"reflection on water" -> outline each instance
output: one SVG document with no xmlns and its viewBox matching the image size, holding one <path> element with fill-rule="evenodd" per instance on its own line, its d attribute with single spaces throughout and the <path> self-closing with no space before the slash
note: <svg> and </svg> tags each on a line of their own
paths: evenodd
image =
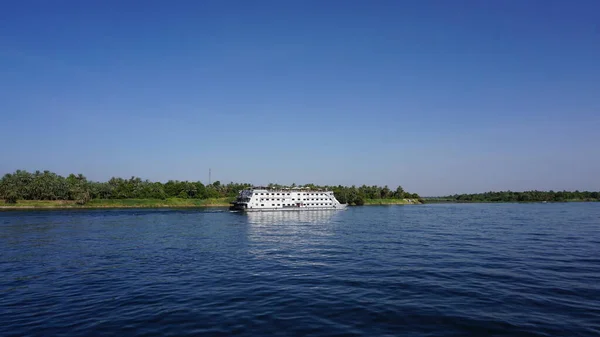
<svg viewBox="0 0 600 337">
<path fill-rule="evenodd" d="M 256 225 L 274 225 L 284 223 L 328 223 L 332 221 L 336 215 L 337 215 L 342 211 L 336 210 L 311 210 L 309 211 L 293 211 L 271 212 L 248 212 L 247 215 L 249 223 Z"/>
<path fill-rule="evenodd" d="M 256 258 L 274 263 L 280 267 L 296 267 L 306 265 L 327 265 L 327 259 L 323 257 L 339 249 L 335 243 L 335 233 L 342 216 L 341 211 L 331 210 L 267 212 L 252 212 L 247 214 L 249 226 L 247 235 L 250 245 L 249 253 Z"/>
</svg>

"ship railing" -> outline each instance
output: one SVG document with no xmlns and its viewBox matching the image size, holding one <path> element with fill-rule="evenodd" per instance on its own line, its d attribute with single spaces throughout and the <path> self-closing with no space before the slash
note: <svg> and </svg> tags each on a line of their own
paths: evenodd
<svg viewBox="0 0 600 337">
<path fill-rule="evenodd" d="M 304 192 L 308 191 L 313 192 L 332 192 L 332 190 L 326 189 L 315 189 L 307 187 L 304 188 L 302 187 L 284 188 L 286 187 L 279 188 L 269 187 L 259 186 L 255 186 L 250 189 L 257 190 L 278 191 L 285 191 Z"/>
</svg>

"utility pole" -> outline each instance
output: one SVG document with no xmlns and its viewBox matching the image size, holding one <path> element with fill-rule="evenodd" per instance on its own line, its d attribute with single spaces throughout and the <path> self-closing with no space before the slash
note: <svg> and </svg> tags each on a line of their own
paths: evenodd
<svg viewBox="0 0 600 337">
<path fill-rule="evenodd" d="M 211 170 L 209 167 L 209 178 L 208 183 L 210 186 L 211 182 Z"/>
</svg>

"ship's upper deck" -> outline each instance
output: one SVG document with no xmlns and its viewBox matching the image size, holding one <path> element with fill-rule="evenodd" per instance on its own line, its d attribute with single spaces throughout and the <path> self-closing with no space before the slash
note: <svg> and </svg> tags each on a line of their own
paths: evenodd
<svg viewBox="0 0 600 337">
<path fill-rule="evenodd" d="M 262 190 L 270 192 L 332 192 L 331 190 L 323 189 L 316 189 L 308 187 L 285 187 L 277 188 L 265 186 L 254 186 L 248 189 L 251 190 Z"/>
</svg>

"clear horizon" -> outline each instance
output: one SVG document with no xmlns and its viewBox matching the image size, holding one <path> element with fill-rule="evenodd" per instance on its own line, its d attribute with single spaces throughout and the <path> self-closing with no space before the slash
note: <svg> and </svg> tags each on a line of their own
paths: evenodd
<svg viewBox="0 0 600 337">
<path fill-rule="evenodd" d="M 0 4 L 0 88 L 0 172 L 47 170 L 63 175 L 78 172 L 95 181 L 135 176 L 155 181 L 180 180 L 207 181 L 210 167 L 213 181 L 256 184 L 386 185 L 428 196 L 494 191 L 556 190 L 600 191 L 600 151 L 597 147 L 600 122 L 600 28 L 597 21 L 600 1 L 457 2 L 339 1 L 202 1 L 128 3 L 110 0 L 96 3 L 28 1 Z"/>
</svg>

